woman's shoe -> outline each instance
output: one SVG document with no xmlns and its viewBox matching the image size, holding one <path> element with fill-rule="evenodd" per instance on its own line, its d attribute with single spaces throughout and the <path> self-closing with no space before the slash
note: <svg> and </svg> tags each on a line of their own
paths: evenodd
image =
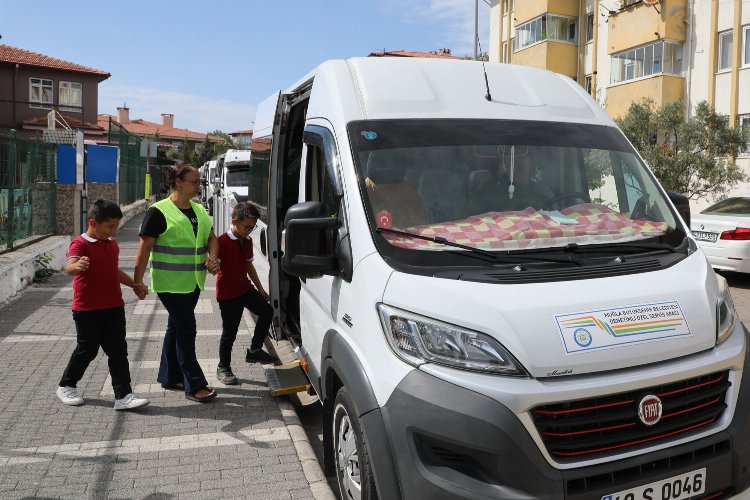
<svg viewBox="0 0 750 500">
<path fill-rule="evenodd" d="M 215 398 L 217 395 L 216 391 L 209 387 L 205 387 L 192 393 L 185 393 L 186 398 L 192 401 L 203 403 L 207 402 Z M 209 391 L 205 395 L 201 396 L 197 396 L 198 393 L 203 390 Z"/>
<path fill-rule="evenodd" d="M 175 390 L 184 391 L 184 384 L 182 383 L 174 383 L 170 384 L 161 384 L 161 387 L 166 390 Z"/>
</svg>

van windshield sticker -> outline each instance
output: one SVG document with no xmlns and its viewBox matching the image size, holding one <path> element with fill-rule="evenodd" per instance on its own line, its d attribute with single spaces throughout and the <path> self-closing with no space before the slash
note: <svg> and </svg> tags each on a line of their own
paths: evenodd
<svg viewBox="0 0 750 500">
<path fill-rule="evenodd" d="M 662 302 L 568 314 L 554 315 L 567 354 L 574 354 L 586 351 L 612 348 L 636 343 L 663 340 L 668 338 L 692 335 L 686 319 L 677 300 Z"/>
<path fill-rule="evenodd" d="M 373 140 L 377 138 L 378 134 L 376 132 L 372 131 L 362 131 L 361 134 L 365 139 L 369 140 Z"/>
</svg>

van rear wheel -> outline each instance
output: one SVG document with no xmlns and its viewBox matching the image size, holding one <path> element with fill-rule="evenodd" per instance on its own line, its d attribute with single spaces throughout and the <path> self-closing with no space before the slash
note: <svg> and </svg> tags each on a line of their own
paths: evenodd
<svg viewBox="0 0 750 500">
<path fill-rule="evenodd" d="M 353 403 L 346 387 L 342 387 L 337 393 L 334 403 L 333 419 L 334 457 L 337 477 L 341 498 L 345 500 L 371 500 L 378 499 L 366 444 L 362 433 L 359 419 L 356 414 Z"/>
</svg>

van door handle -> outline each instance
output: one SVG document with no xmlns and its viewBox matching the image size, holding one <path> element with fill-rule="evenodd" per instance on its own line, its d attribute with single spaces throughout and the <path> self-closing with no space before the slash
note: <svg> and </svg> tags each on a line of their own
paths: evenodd
<svg viewBox="0 0 750 500">
<path fill-rule="evenodd" d="M 265 228 L 262 228 L 260 234 L 260 247 L 261 251 L 264 256 L 267 256 L 266 241 L 266 233 Z"/>
</svg>

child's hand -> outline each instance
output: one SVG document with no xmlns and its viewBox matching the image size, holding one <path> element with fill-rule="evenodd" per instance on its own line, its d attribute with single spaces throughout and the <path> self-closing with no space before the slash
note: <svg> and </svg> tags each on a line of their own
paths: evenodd
<svg viewBox="0 0 750 500">
<path fill-rule="evenodd" d="M 220 258 L 209 255 L 205 262 L 207 270 L 213 275 L 217 274 L 220 268 Z"/>
<path fill-rule="evenodd" d="M 133 290 L 135 294 L 138 298 L 139 300 L 143 300 L 148 294 L 148 287 L 144 284 L 138 284 L 133 286 Z"/>
<path fill-rule="evenodd" d="M 78 273 L 84 272 L 89 268 L 90 264 L 90 259 L 86 256 L 82 256 L 73 264 L 73 268 L 77 274 Z"/>
</svg>

